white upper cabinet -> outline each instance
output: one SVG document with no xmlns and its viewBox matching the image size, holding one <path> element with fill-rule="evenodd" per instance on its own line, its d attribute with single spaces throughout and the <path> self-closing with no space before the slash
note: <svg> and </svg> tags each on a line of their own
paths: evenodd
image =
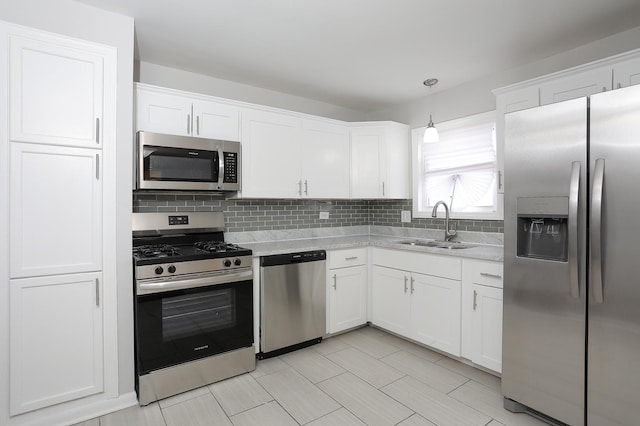
<svg viewBox="0 0 640 426">
<path fill-rule="evenodd" d="M 242 182 L 242 196 L 246 198 L 311 198 L 315 199 L 330 198 L 349 198 L 349 140 L 347 127 L 332 120 L 310 120 L 291 115 L 259 110 L 245 109 L 242 116 L 243 177 Z"/>
<path fill-rule="evenodd" d="M 79 272 L 97 271 L 102 268 L 102 207 L 101 152 L 82 148 L 20 143 L 11 143 L 10 240 L 11 244 L 10 259 L 12 278 Z"/>
<path fill-rule="evenodd" d="M 558 79 L 545 83 L 540 86 L 540 104 L 544 105 L 587 96 L 612 89 L 612 70 L 610 66 L 588 71 Z"/>
<path fill-rule="evenodd" d="M 171 95 L 151 90 L 144 89 L 138 86 L 136 93 L 136 129 L 144 131 L 185 136 L 191 135 L 192 113 L 192 103 L 190 99 L 184 97 Z"/>
<path fill-rule="evenodd" d="M 633 85 L 640 84 L 640 58 L 637 58 L 614 65 L 613 72 L 613 88 L 616 89 Z"/>
<path fill-rule="evenodd" d="M 240 108 L 211 100 L 200 99 L 197 94 L 190 94 L 142 84 L 136 84 L 136 130 L 184 136 L 192 136 L 204 138 L 239 141 L 239 120 Z"/>
<path fill-rule="evenodd" d="M 242 119 L 242 153 L 243 157 L 242 178 L 242 197 L 247 198 L 300 198 L 304 191 L 302 179 L 300 177 L 300 144 L 302 132 L 302 124 L 301 119 L 287 115 L 257 110 L 243 110 Z"/>
<path fill-rule="evenodd" d="M 235 141 L 239 141 L 239 109 L 231 106 L 217 103 L 199 100 L 193 101 L 193 114 L 194 120 L 192 132 L 194 136 L 204 138 Z"/>
<path fill-rule="evenodd" d="M 331 122 L 312 120 L 303 120 L 301 147 L 301 165 L 300 176 L 303 181 L 303 196 L 310 198 L 334 198 L 345 199 L 350 197 L 350 164 L 349 131 L 346 124 L 338 124 Z"/>
<path fill-rule="evenodd" d="M 372 122 L 368 123 L 351 123 L 351 197 L 356 199 L 379 198 L 397 199 L 410 198 L 409 131 L 409 127 L 399 123 L 387 122 Z"/>
<path fill-rule="evenodd" d="M 102 142 L 105 115 L 113 116 L 114 111 L 104 111 L 105 83 L 104 73 L 114 73 L 112 68 L 105 69 L 104 57 L 97 46 L 53 36 L 46 42 L 22 35 L 17 29 L 9 38 L 10 104 L 10 140 L 15 141 L 90 147 L 99 148 Z M 109 94 L 114 88 L 109 87 Z"/>
</svg>

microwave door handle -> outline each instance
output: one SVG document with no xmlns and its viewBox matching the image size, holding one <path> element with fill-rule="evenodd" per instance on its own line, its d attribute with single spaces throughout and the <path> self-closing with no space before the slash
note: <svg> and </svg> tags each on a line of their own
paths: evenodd
<svg viewBox="0 0 640 426">
<path fill-rule="evenodd" d="M 572 297 L 578 299 L 579 297 L 579 273 L 578 250 L 578 218 L 579 204 L 580 176 L 581 164 L 577 161 L 572 162 L 571 172 L 569 194 L 569 203 L 568 230 L 569 238 L 568 247 L 569 269 L 569 276 L 570 292 Z"/>
<path fill-rule="evenodd" d="M 224 178 L 224 170 L 225 172 L 224 162 L 223 151 L 221 147 L 219 147 L 218 150 L 218 163 L 219 167 L 218 176 L 218 189 L 221 189 L 223 184 Z"/>
<path fill-rule="evenodd" d="M 604 159 L 597 159 L 595 162 L 594 175 L 592 188 L 590 225 L 591 235 L 590 243 L 591 267 L 591 279 L 593 292 L 593 296 L 595 303 L 599 304 L 603 303 L 603 287 L 602 264 L 602 203 L 604 186 L 604 171 L 605 163 Z"/>
</svg>

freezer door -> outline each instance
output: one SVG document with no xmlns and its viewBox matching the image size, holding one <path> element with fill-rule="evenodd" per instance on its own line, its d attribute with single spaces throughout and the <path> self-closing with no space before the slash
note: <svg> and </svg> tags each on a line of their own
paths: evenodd
<svg viewBox="0 0 640 426">
<path fill-rule="evenodd" d="M 593 178 L 590 226 L 590 256 L 591 264 L 589 306 L 587 390 L 588 424 L 601 426 L 638 424 L 640 408 L 640 277 L 638 272 L 640 235 L 640 226 L 635 222 L 640 216 L 640 97 L 640 85 L 591 96 L 591 118 L 590 151 L 591 174 Z"/>
<path fill-rule="evenodd" d="M 587 149 L 587 99 L 582 98 L 509 114 L 505 116 L 505 207 L 503 353 L 502 389 L 505 397 L 571 425 L 584 425 L 585 313 L 586 243 Z"/>
</svg>

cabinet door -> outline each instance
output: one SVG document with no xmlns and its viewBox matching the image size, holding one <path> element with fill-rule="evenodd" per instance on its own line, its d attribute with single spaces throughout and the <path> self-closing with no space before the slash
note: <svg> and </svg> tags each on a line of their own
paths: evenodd
<svg viewBox="0 0 640 426">
<path fill-rule="evenodd" d="M 100 178 L 101 150 L 46 145 L 11 143 L 10 198 L 10 252 L 11 278 L 81 272 L 97 271 L 102 269 L 102 182 Z"/>
<path fill-rule="evenodd" d="M 472 361 L 477 364 L 481 365 L 497 372 L 501 372 L 502 348 L 502 324 L 503 302 L 503 289 L 473 284 L 473 312 Z"/>
<path fill-rule="evenodd" d="M 205 138 L 235 141 L 239 141 L 239 109 L 228 105 L 198 100 L 193 101 L 194 130 L 193 135 L 198 137 Z"/>
<path fill-rule="evenodd" d="M 412 329 L 412 338 L 420 342 L 456 356 L 460 356 L 461 314 L 460 302 L 461 298 L 461 285 L 460 281 L 441 278 L 422 274 L 412 273 L 411 278 L 411 290 L 412 294 L 411 303 Z"/>
<path fill-rule="evenodd" d="M 544 105 L 582 97 L 587 96 L 612 89 L 612 71 L 610 67 L 604 67 L 604 68 L 593 70 L 562 78 L 541 85 L 540 90 L 540 104 Z"/>
<path fill-rule="evenodd" d="M 522 110 L 539 106 L 540 102 L 539 88 L 537 87 L 529 87 L 511 92 L 505 93 L 496 97 L 496 138 L 497 170 L 498 193 L 504 193 L 504 114 Z"/>
<path fill-rule="evenodd" d="M 640 84 L 640 58 L 627 61 L 615 65 L 613 69 L 613 79 L 614 83 L 613 85 L 614 89 L 617 89 L 637 84 Z"/>
<path fill-rule="evenodd" d="M 411 186 L 410 173 L 411 169 L 409 149 L 410 148 L 409 137 L 410 132 L 409 127 L 398 123 L 388 123 L 385 127 L 385 145 L 381 159 L 382 198 L 405 199 L 411 198 Z"/>
<path fill-rule="evenodd" d="M 186 136 L 193 135 L 192 122 L 192 101 L 188 98 L 154 91 L 143 88 L 138 88 L 136 94 L 136 130 L 143 131 Z"/>
<path fill-rule="evenodd" d="M 303 196 L 311 198 L 330 198 L 334 199 L 349 198 L 350 192 L 350 152 L 348 127 L 341 125 L 317 121 L 305 120 L 303 124 L 303 131 L 301 151 L 301 176 L 303 180 Z"/>
<path fill-rule="evenodd" d="M 303 184 L 300 178 L 300 150 L 301 120 L 287 115 L 255 110 L 243 110 L 242 129 L 243 163 L 242 172 L 242 197 L 275 198 L 298 198 L 302 196 L 303 190 Z"/>
<path fill-rule="evenodd" d="M 363 198 L 378 198 L 383 196 L 383 179 L 387 176 L 382 176 L 380 164 L 383 157 L 383 151 L 385 140 L 385 131 L 383 127 L 372 127 L 370 128 L 357 128 L 351 129 L 351 197 L 356 199 Z"/>
<path fill-rule="evenodd" d="M 104 87 L 103 83 L 104 67 L 104 56 L 95 53 L 95 47 L 81 42 L 52 36 L 48 38 L 40 34 L 42 41 L 16 35 L 9 35 L 10 88 L 10 137 L 12 141 L 79 146 L 100 147 L 102 139 L 102 130 Z"/>
<path fill-rule="evenodd" d="M 329 332 L 334 333 L 364 324 L 367 322 L 366 307 L 366 293 L 367 279 L 366 266 L 359 266 L 330 270 L 329 278 L 330 284 L 330 296 L 329 300 L 330 312 L 330 327 Z"/>
<path fill-rule="evenodd" d="M 103 328 L 101 294 L 101 277 L 99 273 L 80 274 L 10 280 L 10 410 L 13 415 L 102 392 L 103 388 Z"/>
<path fill-rule="evenodd" d="M 404 336 L 410 337 L 411 318 L 411 299 L 409 289 L 409 283 L 410 273 L 403 271 L 374 265 L 372 269 L 372 324 Z"/>
</svg>

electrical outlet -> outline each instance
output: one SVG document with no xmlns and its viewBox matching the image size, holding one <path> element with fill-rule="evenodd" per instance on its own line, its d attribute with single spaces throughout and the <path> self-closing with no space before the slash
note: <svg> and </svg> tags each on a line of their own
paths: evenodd
<svg viewBox="0 0 640 426">
<path fill-rule="evenodd" d="M 319 214 L 319 219 L 324 220 L 329 219 L 329 212 L 327 211 L 321 211 Z"/>
<path fill-rule="evenodd" d="M 401 211 L 401 222 L 403 222 L 407 223 L 411 222 L 411 211 L 403 211 L 405 210 Z"/>
</svg>

